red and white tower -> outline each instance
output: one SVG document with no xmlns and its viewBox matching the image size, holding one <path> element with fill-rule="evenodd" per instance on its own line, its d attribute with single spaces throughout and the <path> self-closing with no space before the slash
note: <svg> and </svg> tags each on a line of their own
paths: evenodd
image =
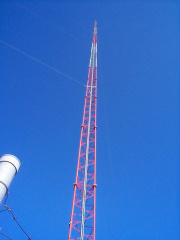
<svg viewBox="0 0 180 240">
<path fill-rule="evenodd" d="M 96 142 L 96 128 L 97 130 L 96 122 L 97 100 L 97 21 L 95 21 L 91 53 L 88 76 L 86 92 L 84 108 L 83 119 L 81 129 L 80 142 L 76 176 L 74 186 L 74 190 L 72 208 L 70 221 L 69 226 L 69 231 L 68 240 L 95 240 L 95 222 L 96 214 L 95 216 L 96 204 Z"/>
</svg>

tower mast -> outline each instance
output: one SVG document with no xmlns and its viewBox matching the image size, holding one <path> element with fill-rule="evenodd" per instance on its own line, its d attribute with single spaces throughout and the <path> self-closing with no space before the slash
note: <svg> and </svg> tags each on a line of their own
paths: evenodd
<svg viewBox="0 0 180 240">
<path fill-rule="evenodd" d="M 97 100 L 97 21 L 95 21 L 92 44 L 87 83 L 85 99 L 83 118 L 81 129 L 80 141 L 78 159 L 76 175 L 74 186 L 74 190 L 72 208 L 70 221 L 69 226 L 69 231 L 68 240 L 95 240 L 95 221 L 96 199 L 96 137 L 96 128 L 97 130 L 96 122 Z"/>
</svg>

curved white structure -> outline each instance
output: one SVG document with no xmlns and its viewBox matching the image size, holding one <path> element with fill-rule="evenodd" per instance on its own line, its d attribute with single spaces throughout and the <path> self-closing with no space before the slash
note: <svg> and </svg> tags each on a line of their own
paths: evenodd
<svg viewBox="0 0 180 240">
<path fill-rule="evenodd" d="M 12 181 L 12 180 L 18 171 L 20 167 L 21 163 L 20 163 L 19 159 L 14 156 L 9 154 L 4 154 L 0 159 L 0 203 L 1 203 L 6 193 L 8 193 L 8 190 L 10 185 Z"/>
</svg>

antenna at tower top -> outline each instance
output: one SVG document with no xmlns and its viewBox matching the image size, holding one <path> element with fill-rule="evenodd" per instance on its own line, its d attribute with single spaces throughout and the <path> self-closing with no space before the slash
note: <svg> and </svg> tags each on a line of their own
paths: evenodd
<svg viewBox="0 0 180 240">
<path fill-rule="evenodd" d="M 94 34 L 97 34 L 97 20 L 95 20 L 94 29 Z"/>
</svg>

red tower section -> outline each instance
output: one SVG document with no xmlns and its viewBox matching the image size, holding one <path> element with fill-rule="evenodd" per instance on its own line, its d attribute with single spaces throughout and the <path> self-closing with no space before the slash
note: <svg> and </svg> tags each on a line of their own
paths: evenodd
<svg viewBox="0 0 180 240">
<path fill-rule="evenodd" d="M 80 143 L 79 150 L 77 168 L 76 176 L 74 186 L 74 190 L 72 208 L 70 221 L 69 226 L 69 231 L 68 240 L 95 240 L 95 225 L 96 195 L 96 133 L 97 128 L 96 123 L 97 99 L 97 21 L 95 21 L 93 37 L 89 67 L 87 84 L 85 100 L 83 118 L 81 129 Z"/>
</svg>

